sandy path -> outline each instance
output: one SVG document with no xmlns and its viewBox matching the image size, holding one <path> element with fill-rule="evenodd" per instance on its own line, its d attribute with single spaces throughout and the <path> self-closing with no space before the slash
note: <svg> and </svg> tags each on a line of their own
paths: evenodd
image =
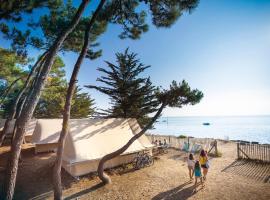
<svg viewBox="0 0 270 200">
<path fill-rule="evenodd" d="M 214 199 L 265 199 L 270 200 L 270 166 L 250 163 L 235 162 L 236 150 L 236 145 L 233 143 L 219 144 L 219 148 L 223 154 L 221 158 L 212 158 L 211 164 L 205 188 L 200 190 L 196 193 L 192 192 L 194 183 L 189 182 L 188 173 L 185 161 L 186 153 L 178 151 L 172 150 L 167 154 L 160 156 L 153 166 L 139 170 L 130 172 L 122 172 L 111 175 L 113 183 L 104 187 L 99 185 L 100 181 L 96 177 L 86 176 L 77 181 L 65 173 L 63 175 L 63 181 L 65 185 L 64 196 L 68 199 L 80 199 L 84 200 L 89 199 L 118 199 L 139 200 L 146 199 L 160 200 L 163 199 L 205 199 L 209 200 Z M 33 157 L 33 149 L 27 148 L 24 153 L 24 161 L 19 173 L 15 199 L 30 199 L 36 197 L 33 199 L 52 199 L 50 179 L 51 175 L 48 166 L 51 166 L 54 154 L 44 154 Z M 0 172 L 0 182 L 4 175 Z M 0 161 L 2 161 L 5 156 L 1 156 Z"/>
</svg>

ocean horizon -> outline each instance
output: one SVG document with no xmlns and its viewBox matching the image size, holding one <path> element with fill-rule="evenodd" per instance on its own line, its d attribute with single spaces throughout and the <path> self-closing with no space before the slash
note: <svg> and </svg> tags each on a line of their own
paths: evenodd
<svg viewBox="0 0 270 200">
<path fill-rule="evenodd" d="M 148 132 L 152 134 L 173 135 L 177 136 L 182 135 L 195 137 L 200 138 L 211 138 L 231 140 L 243 140 L 252 142 L 256 142 L 270 144 L 270 115 L 260 115 L 242 116 L 186 116 L 162 117 L 154 124 L 154 128 Z M 209 125 L 204 125 L 204 123 L 209 123 Z"/>
</svg>

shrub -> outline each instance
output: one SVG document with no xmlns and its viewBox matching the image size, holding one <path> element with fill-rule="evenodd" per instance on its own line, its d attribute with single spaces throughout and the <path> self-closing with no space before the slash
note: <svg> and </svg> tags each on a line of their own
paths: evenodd
<svg viewBox="0 0 270 200">
<path fill-rule="evenodd" d="M 184 135 L 179 135 L 177 138 L 181 139 L 186 138 L 188 137 Z"/>
</svg>

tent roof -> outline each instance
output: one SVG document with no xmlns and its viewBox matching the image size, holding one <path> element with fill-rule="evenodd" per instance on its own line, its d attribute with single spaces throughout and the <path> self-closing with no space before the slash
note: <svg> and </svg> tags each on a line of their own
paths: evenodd
<svg viewBox="0 0 270 200">
<path fill-rule="evenodd" d="M 37 120 L 35 119 L 31 119 L 31 120 L 27 127 L 26 126 L 26 131 L 25 135 L 32 135 L 34 131 L 36 124 Z M 9 127 L 7 131 L 7 134 L 12 134 L 13 132 L 13 131 L 15 124 L 16 120 L 14 118 L 11 122 Z M 0 119 L 0 131 L 3 130 L 5 123 L 6 119 Z"/>
<path fill-rule="evenodd" d="M 118 149 L 128 142 L 129 139 L 141 129 L 137 123 L 136 119 L 129 119 L 117 118 L 101 119 L 95 118 L 97 119 L 70 119 L 70 134 L 67 135 L 64 151 L 63 159 L 70 163 L 82 162 L 83 161 L 99 159 L 105 155 Z M 36 126 L 32 139 L 35 144 L 57 143 L 62 126 L 62 119 L 39 119 Z M 143 135 L 140 139 L 135 141 L 124 153 L 125 154 L 136 152 L 140 151 L 152 146 L 147 137 Z"/>
</svg>

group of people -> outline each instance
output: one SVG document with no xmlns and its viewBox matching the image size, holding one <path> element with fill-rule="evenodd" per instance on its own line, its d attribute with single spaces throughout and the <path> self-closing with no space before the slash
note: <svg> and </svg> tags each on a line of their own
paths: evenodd
<svg viewBox="0 0 270 200">
<path fill-rule="evenodd" d="M 197 191 L 197 186 L 198 180 L 199 178 L 202 186 L 203 188 L 204 186 L 209 167 L 209 162 L 207 154 L 207 151 L 203 150 L 201 150 L 198 160 L 195 160 L 194 156 L 191 152 L 189 155 L 187 162 L 189 173 L 190 178 L 191 182 L 193 180 L 193 176 L 195 176 L 195 182 L 194 187 L 195 185 L 195 191 Z"/>
<path fill-rule="evenodd" d="M 153 144 L 156 146 L 166 146 L 167 144 L 167 142 L 165 138 L 163 144 L 161 140 L 157 141 L 159 140 L 155 140 Z"/>
</svg>

